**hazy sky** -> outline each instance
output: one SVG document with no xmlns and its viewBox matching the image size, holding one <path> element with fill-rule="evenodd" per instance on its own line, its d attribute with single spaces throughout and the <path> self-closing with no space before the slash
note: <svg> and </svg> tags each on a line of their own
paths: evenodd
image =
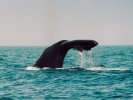
<svg viewBox="0 0 133 100">
<path fill-rule="evenodd" d="M 72 40 L 75 39 L 93 39 L 99 42 L 100 44 L 105 45 L 115 45 L 119 44 L 124 45 L 128 44 L 129 45 L 133 45 L 133 0 L 0 0 L 0 45 L 49 45 L 57 41 L 64 39 Z"/>
</svg>

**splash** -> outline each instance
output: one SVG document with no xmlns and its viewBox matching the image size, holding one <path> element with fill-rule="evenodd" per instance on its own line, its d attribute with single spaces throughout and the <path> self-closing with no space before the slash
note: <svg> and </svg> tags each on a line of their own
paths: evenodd
<svg viewBox="0 0 133 100">
<path fill-rule="evenodd" d="M 92 51 L 88 51 L 88 55 L 89 55 L 88 61 L 89 67 L 92 67 L 93 62 L 92 57 Z"/>
<path fill-rule="evenodd" d="M 85 51 L 80 52 L 82 51 L 78 51 L 78 52 L 80 59 L 80 68 L 86 68 L 90 67 L 88 68 L 92 67 L 93 62 L 92 59 L 92 51 L 88 51 L 87 55 Z M 86 58 L 86 56 L 87 56 L 87 57 Z M 86 59 L 87 59 L 87 60 L 86 61 Z"/>
<path fill-rule="evenodd" d="M 84 66 L 84 52 L 82 52 L 78 51 L 78 53 L 80 57 L 80 62 L 81 60 L 80 64 L 80 68 L 83 68 Z"/>
</svg>

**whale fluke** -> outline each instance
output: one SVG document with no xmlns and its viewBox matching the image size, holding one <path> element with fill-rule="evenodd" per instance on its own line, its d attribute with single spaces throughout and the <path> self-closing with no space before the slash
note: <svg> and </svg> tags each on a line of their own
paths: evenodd
<svg viewBox="0 0 133 100">
<path fill-rule="evenodd" d="M 73 48 L 74 49 L 78 50 L 79 51 L 86 50 L 90 50 L 94 47 L 98 45 L 98 43 L 96 41 L 92 40 L 74 40 L 70 41 L 66 40 L 62 40 L 50 46 L 44 50 L 44 51 L 40 57 L 33 66 L 35 67 L 42 68 L 46 67 L 55 68 L 62 68 L 63 63 L 65 56 L 69 50 Z"/>
</svg>

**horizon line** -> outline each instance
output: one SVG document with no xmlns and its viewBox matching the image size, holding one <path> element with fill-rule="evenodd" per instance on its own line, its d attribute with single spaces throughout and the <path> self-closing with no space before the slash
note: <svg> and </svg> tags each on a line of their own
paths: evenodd
<svg viewBox="0 0 133 100">
<path fill-rule="evenodd" d="M 31 47 L 35 47 L 46 46 L 51 46 L 53 44 L 49 45 L 0 45 L 0 47 L 25 47 L 23 46 L 29 47 L 27 46 Z M 100 45 L 96 45 L 99 46 L 133 46 L 133 44 L 98 44 Z"/>
</svg>

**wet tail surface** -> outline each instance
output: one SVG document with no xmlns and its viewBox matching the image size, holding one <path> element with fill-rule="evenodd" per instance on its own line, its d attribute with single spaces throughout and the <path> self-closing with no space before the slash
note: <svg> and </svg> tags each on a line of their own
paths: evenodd
<svg viewBox="0 0 133 100">
<path fill-rule="evenodd" d="M 75 40 L 71 41 L 65 40 L 61 40 L 63 41 L 60 41 L 45 49 L 45 50 L 41 56 L 36 62 L 34 65 L 36 67 L 41 68 L 45 67 L 56 68 L 62 68 L 63 62 L 65 57 L 67 53 L 70 49 L 75 49 L 81 52 L 84 50 L 88 50 L 87 51 L 92 49 L 93 48 L 99 44 L 96 41 L 92 40 Z"/>
</svg>

